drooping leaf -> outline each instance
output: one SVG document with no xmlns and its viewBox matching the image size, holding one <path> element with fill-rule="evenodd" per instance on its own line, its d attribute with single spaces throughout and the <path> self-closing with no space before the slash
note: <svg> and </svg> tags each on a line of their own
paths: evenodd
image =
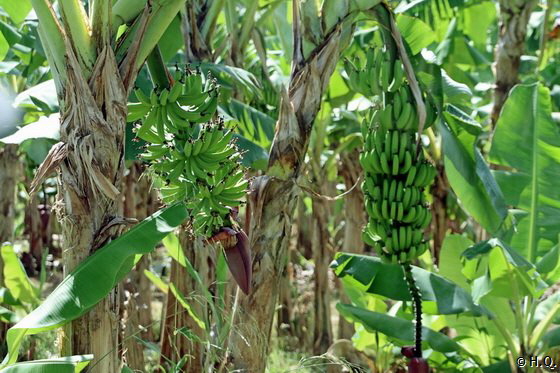
<svg viewBox="0 0 560 373">
<path fill-rule="evenodd" d="M 58 111 L 58 102 L 56 89 L 54 81 L 52 79 L 36 85 L 22 92 L 17 95 L 14 101 L 14 106 L 17 107 L 21 106 L 24 107 L 36 107 L 36 106 L 31 97 L 32 97 L 36 100 L 39 100 L 43 103 L 47 105 L 53 113 Z"/>
<path fill-rule="evenodd" d="M 527 295 L 538 296 L 542 290 L 547 287 L 535 269 L 534 265 L 529 262 L 514 249 L 499 239 L 493 238 L 493 239 L 482 241 L 472 246 L 462 254 L 469 260 L 483 256 L 489 257 L 486 263 L 485 274 L 481 277 L 477 278 L 472 286 L 473 298 L 477 300 L 490 293 L 494 296 L 520 300 L 520 297 Z"/>
<path fill-rule="evenodd" d="M 433 30 L 428 25 L 418 18 L 407 16 L 402 14 L 397 17 L 397 25 L 401 33 L 411 50 L 412 54 L 417 54 L 424 48 L 428 46 L 435 41 Z"/>
<path fill-rule="evenodd" d="M 54 114 L 40 117 L 38 121 L 24 125 L 23 127 L 13 134 L 9 136 L 0 139 L 0 143 L 11 144 L 20 144 L 26 140 L 31 139 L 43 138 L 57 140 L 59 139 L 60 125 L 60 116 L 58 112 Z"/>
<path fill-rule="evenodd" d="M 214 75 L 225 80 L 220 81 L 221 84 L 225 86 L 226 84 L 231 85 L 231 83 L 235 83 L 252 93 L 258 93 L 260 84 L 254 75 L 248 71 L 238 67 L 235 67 L 223 64 L 215 64 L 208 62 L 201 62 L 199 65 L 202 71 L 205 72 L 210 71 Z M 228 84 L 228 79 L 231 82 Z"/>
<path fill-rule="evenodd" d="M 343 316 L 352 321 L 361 323 L 369 332 L 379 332 L 384 334 L 391 338 L 396 344 L 401 346 L 405 345 L 412 344 L 414 340 L 414 324 L 410 321 L 388 315 L 388 314 L 369 311 L 365 309 L 339 303 L 336 308 Z M 463 352 L 462 348 L 457 342 L 443 334 L 425 327 L 423 327 L 422 334 L 422 339 L 433 349 L 439 352 L 449 354 Z"/>
<path fill-rule="evenodd" d="M 38 290 L 33 286 L 28 277 L 23 266 L 15 252 L 12 245 L 8 244 L 4 244 L 1 248 L 1 254 L 4 265 L 3 269 L 4 281 L 6 287 L 14 298 L 26 304 L 35 305 L 38 301 Z"/>
<path fill-rule="evenodd" d="M 7 288 L 3 287 L 0 287 L 0 304 L 2 304 L 14 306 L 21 306 L 22 304 L 19 300 L 14 297 Z"/>
<path fill-rule="evenodd" d="M 536 268 L 539 273 L 544 274 L 553 271 L 557 266 L 559 262 L 559 247 L 560 246 L 556 245 L 546 253 L 536 264 Z"/>
<path fill-rule="evenodd" d="M 235 99 L 231 99 L 228 104 L 221 107 L 223 111 L 236 120 L 238 124 L 237 129 L 239 133 L 247 139 L 256 143 L 265 149 L 269 147 L 274 135 L 275 119 L 264 113 L 254 108 Z"/>
<path fill-rule="evenodd" d="M 27 335 L 35 334 L 55 329 L 79 317 L 88 311 L 107 295 L 111 290 L 133 268 L 135 256 L 149 253 L 159 241 L 184 221 L 187 216 L 187 210 L 183 204 L 176 204 L 159 211 L 146 219 L 121 236 L 97 251 L 83 262 L 63 280 L 41 305 L 8 330 L 7 335 L 8 354 L 0 366 L 3 368 L 14 363 L 17 358 L 19 347 L 23 339 Z"/>
<path fill-rule="evenodd" d="M 482 126 L 459 108 L 451 104 L 445 105 L 445 114 L 451 116 L 461 127 L 474 136 L 478 136 L 482 131 Z"/>
<path fill-rule="evenodd" d="M 558 179 L 560 175 L 560 130 L 551 117 L 551 103 L 549 90 L 538 83 L 529 85 L 518 85 L 511 92 L 497 123 L 490 153 L 490 161 L 510 169 L 509 173 L 501 175 L 499 182 L 512 192 L 511 183 L 518 183 L 520 194 L 511 199 L 518 201 L 515 207 L 527 211 L 527 216 L 520 221 L 517 227 L 517 231 L 510 244 L 533 263 L 540 256 L 544 255 L 548 249 L 557 242 L 558 228 L 560 224 L 560 188 L 558 188 Z"/>
<path fill-rule="evenodd" d="M 351 284 L 361 290 L 373 294 L 378 294 L 396 300 L 406 301 L 411 300 L 410 294 L 404 279 L 404 274 L 401 266 L 383 263 L 378 257 L 344 253 L 338 253 L 331 265 L 338 277 L 343 278 L 347 277 L 352 280 Z M 481 307 L 474 304 L 470 295 L 459 286 L 436 274 L 414 266 L 412 272 L 423 299 L 426 304 L 426 311 L 431 310 L 438 314 L 455 314 L 467 312 L 478 316 L 489 313 Z"/>
<path fill-rule="evenodd" d="M 0 323 L 12 323 L 17 322 L 17 317 L 15 313 L 15 312 L 1 306 L 0 307 Z"/>
<path fill-rule="evenodd" d="M 465 84 L 456 81 L 448 75 L 446 71 L 442 69 L 441 71 L 442 77 L 442 83 L 443 91 L 446 97 L 447 102 L 455 105 L 468 104 L 469 100 L 472 95 L 470 88 Z"/>
<path fill-rule="evenodd" d="M 94 359 L 93 355 L 76 355 L 76 356 L 38 360 L 17 363 L 0 370 L 0 373 L 79 373 Z"/>
<path fill-rule="evenodd" d="M 439 256 L 439 273 L 448 279 L 452 281 L 466 290 L 469 290 L 469 286 L 467 281 L 467 277 L 463 274 L 461 270 L 463 266 L 461 259 L 461 254 L 474 243 L 469 239 L 461 235 L 455 234 L 445 236 Z"/>
<path fill-rule="evenodd" d="M 161 278 L 146 268 L 144 271 L 144 275 L 161 291 L 166 294 L 168 293 L 169 285 L 164 282 Z"/>
<path fill-rule="evenodd" d="M 489 186 L 488 180 L 492 178 L 489 168 L 484 162 L 477 161 L 474 146 L 474 138 L 467 133 L 457 136 L 447 124 L 440 120 L 437 126 L 442 137 L 445 167 L 448 179 L 461 204 L 462 208 L 470 214 L 489 232 L 494 233 L 498 230 L 507 213 L 500 191 L 493 192 L 494 198 L 485 186 Z M 483 180 L 480 175 L 485 176 Z"/>
<path fill-rule="evenodd" d="M 463 32 L 474 42 L 474 44 L 484 50 L 486 44 L 488 39 L 488 30 L 496 20 L 497 11 L 496 7 L 496 3 L 483 1 L 478 4 L 473 4 L 461 10 L 461 16 L 463 20 L 462 25 Z"/>
</svg>

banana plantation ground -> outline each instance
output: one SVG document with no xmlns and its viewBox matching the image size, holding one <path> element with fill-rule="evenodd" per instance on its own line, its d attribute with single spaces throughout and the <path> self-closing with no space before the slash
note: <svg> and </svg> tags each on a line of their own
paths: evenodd
<svg viewBox="0 0 560 373">
<path fill-rule="evenodd" d="M 0 0 L 0 373 L 117 373 L 412 372 L 514 373 L 560 371 L 560 133 L 560 3 L 551 0 Z"/>
</svg>

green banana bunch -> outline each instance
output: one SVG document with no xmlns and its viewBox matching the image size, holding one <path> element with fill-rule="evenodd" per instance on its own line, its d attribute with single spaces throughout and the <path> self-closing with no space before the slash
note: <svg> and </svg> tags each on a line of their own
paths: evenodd
<svg viewBox="0 0 560 373">
<path fill-rule="evenodd" d="M 166 203 L 185 201 L 192 218 L 192 226 L 194 233 L 209 238 L 223 227 L 230 226 L 229 216 L 232 210 L 240 205 L 246 193 L 248 183 L 240 164 L 241 155 L 236 146 L 233 132 L 225 127 L 222 118 L 214 120 L 217 110 L 219 90 L 214 79 L 208 77 L 205 81 L 200 73 L 188 71 L 176 76 L 175 83 L 168 89 L 154 89 L 148 97 L 139 89 L 134 90 L 139 103 L 130 104 L 128 118 L 139 122 L 136 128 L 136 135 L 147 142 L 145 150 L 139 157 L 150 163 L 150 169 L 162 185 L 160 189 L 161 198 Z"/>
<path fill-rule="evenodd" d="M 365 197 L 365 205 L 369 219 L 362 236 L 365 242 L 375 248 L 382 258 L 388 262 L 402 264 L 409 263 L 428 250 L 428 243 L 423 235 L 431 220 L 431 213 L 425 199 L 424 190 L 433 180 L 436 175 L 435 167 L 426 160 L 423 151 L 417 152 L 418 117 L 415 103 L 404 73 L 403 64 L 399 58 L 393 61 L 387 60 L 390 54 L 381 49 L 371 49 L 366 54 L 366 61 L 364 66 L 348 61 L 345 66 L 349 82 L 357 87 L 359 92 L 368 96 L 379 96 L 380 106 L 369 110 L 361 125 L 361 130 L 364 141 L 364 148 L 360 156 L 360 162 L 365 172 L 365 176 L 362 187 Z M 427 105 L 432 112 L 428 114 L 429 125 L 435 120 L 436 114 L 431 105 Z"/>
</svg>

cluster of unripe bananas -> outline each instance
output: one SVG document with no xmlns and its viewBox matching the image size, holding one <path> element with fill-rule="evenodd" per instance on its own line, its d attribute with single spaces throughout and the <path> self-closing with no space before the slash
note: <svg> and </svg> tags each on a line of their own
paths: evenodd
<svg viewBox="0 0 560 373">
<path fill-rule="evenodd" d="M 383 259 L 389 262 L 403 264 L 408 263 L 424 253 L 429 247 L 423 233 L 431 220 L 431 214 L 423 191 L 433 180 L 436 174 L 434 166 L 426 160 L 423 151 L 417 147 L 418 117 L 416 107 L 408 84 L 404 76 L 404 70 L 400 58 L 393 61 L 388 60 L 389 53 L 381 49 L 371 49 L 366 54 L 366 62 L 364 66 L 356 67 L 357 63 L 347 62 L 345 67 L 351 86 L 359 87 L 360 93 L 369 96 L 379 96 L 378 105 L 369 110 L 361 126 L 365 146 L 360 156 L 360 162 L 365 172 L 365 177 L 362 187 L 365 197 L 365 205 L 369 218 L 363 233 L 364 242 L 374 247 Z M 433 111 L 426 121 L 426 127 L 430 125 L 436 117 Z"/>
<path fill-rule="evenodd" d="M 239 206 L 246 193 L 247 185 L 240 162 L 241 155 L 235 144 L 232 131 L 225 128 L 222 119 L 213 120 L 216 114 L 218 99 L 218 87 L 215 80 L 208 76 L 204 81 L 201 73 L 188 70 L 178 73 L 169 90 L 154 88 L 148 97 L 140 88 L 134 91 L 139 103 L 129 104 L 129 121 L 139 120 L 139 124 L 135 127 L 136 135 L 147 142 L 144 153 L 139 156 L 150 163 L 150 169 L 157 177 L 161 185 L 159 189 L 162 200 L 166 203 L 185 201 L 191 213 L 194 234 L 210 237 L 228 224 L 227 218 L 233 208 Z"/>
</svg>

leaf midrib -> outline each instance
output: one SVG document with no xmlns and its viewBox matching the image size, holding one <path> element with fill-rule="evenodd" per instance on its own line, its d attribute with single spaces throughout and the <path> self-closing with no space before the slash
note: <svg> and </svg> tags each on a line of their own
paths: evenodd
<svg viewBox="0 0 560 373">
<path fill-rule="evenodd" d="M 539 87 L 537 84 L 533 93 L 533 107 L 532 113 L 534 117 L 533 123 L 532 146 L 532 159 L 531 182 L 531 201 L 529 215 L 530 213 L 529 236 L 529 259 L 533 264 L 536 259 L 536 220 L 537 214 L 538 192 L 538 148 L 538 138 L 539 118 L 538 107 Z"/>
</svg>

